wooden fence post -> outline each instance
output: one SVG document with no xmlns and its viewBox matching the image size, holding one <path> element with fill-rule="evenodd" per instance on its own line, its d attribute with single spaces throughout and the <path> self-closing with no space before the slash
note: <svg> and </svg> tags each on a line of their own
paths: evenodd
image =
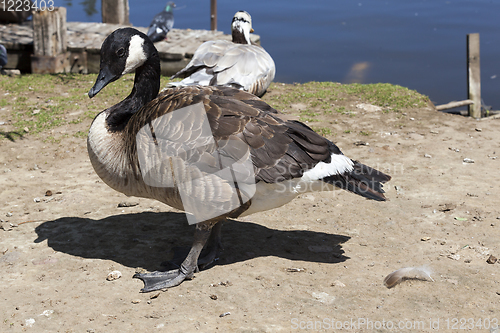
<svg viewBox="0 0 500 333">
<path fill-rule="evenodd" d="M 467 59 L 468 81 L 468 99 L 472 100 L 474 104 L 470 104 L 468 108 L 469 116 L 473 117 L 477 119 L 481 118 L 481 90 L 480 67 L 480 42 L 479 33 L 467 34 Z"/>
<path fill-rule="evenodd" d="M 69 71 L 69 53 L 67 52 L 66 27 L 66 8 L 62 7 L 56 7 L 51 10 L 47 9 L 42 11 L 36 11 L 33 15 L 33 39 L 34 53 L 31 57 L 31 67 L 33 73 L 59 73 Z"/>
<path fill-rule="evenodd" d="M 102 23 L 110 23 L 115 24 L 130 25 L 129 18 L 129 5 L 128 0 L 102 0 L 101 3 Z"/>
<path fill-rule="evenodd" d="M 213 31 L 217 30 L 217 0 L 211 0 L 210 4 L 211 16 L 210 14 L 211 30 Z"/>
</svg>

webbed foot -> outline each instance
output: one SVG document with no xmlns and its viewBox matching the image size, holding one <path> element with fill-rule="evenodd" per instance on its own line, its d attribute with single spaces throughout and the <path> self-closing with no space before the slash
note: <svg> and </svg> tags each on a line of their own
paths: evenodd
<svg viewBox="0 0 500 333">
<path fill-rule="evenodd" d="M 132 277 L 142 279 L 145 285 L 141 292 L 149 292 L 166 288 L 175 287 L 187 279 L 193 279 L 194 273 L 198 271 L 198 259 L 201 252 L 211 233 L 212 224 L 207 224 L 199 223 L 196 227 L 194 241 L 193 245 L 186 258 L 178 269 L 163 272 L 139 273 Z"/>
<path fill-rule="evenodd" d="M 140 289 L 143 293 L 176 286 L 183 282 L 186 279 L 190 279 L 193 277 L 193 273 L 189 274 L 183 273 L 181 269 L 174 270 L 163 272 L 158 271 L 154 272 L 146 273 L 137 273 L 132 277 L 140 279 L 144 282 L 144 288 Z"/>
</svg>

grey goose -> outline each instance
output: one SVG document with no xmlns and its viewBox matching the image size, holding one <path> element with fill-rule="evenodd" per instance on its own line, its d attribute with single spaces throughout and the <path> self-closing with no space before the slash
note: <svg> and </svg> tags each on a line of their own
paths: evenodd
<svg viewBox="0 0 500 333">
<path fill-rule="evenodd" d="M 264 94 L 275 76 L 275 64 L 272 58 L 261 46 L 251 44 L 249 33 L 253 32 L 251 16 L 245 11 L 239 11 L 234 15 L 231 26 L 232 41 L 219 40 L 204 42 L 195 52 L 192 59 L 185 68 L 175 74 L 171 78 L 184 78 L 181 82 L 171 84 L 176 86 L 199 85 L 219 85 L 232 87 L 246 91 L 260 97 Z"/>
<path fill-rule="evenodd" d="M 130 94 L 122 101 L 98 114 L 90 127 L 87 143 L 89 156 L 96 173 L 110 187 L 127 195 L 155 199 L 170 206 L 194 214 L 205 213 L 196 223 L 192 248 L 180 268 L 165 272 L 156 272 L 133 275 L 146 283 L 142 293 L 179 285 L 183 280 L 191 278 L 198 269 L 213 261 L 219 248 L 222 221 L 282 206 L 300 194 L 309 191 L 344 189 L 374 200 L 385 201 L 382 184 L 390 180 L 390 176 L 346 157 L 337 146 L 301 122 L 286 120 L 284 116 L 254 95 L 231 87 L 195 86 L 169 88 L 160 93 L 160 62 L 157 50 L 146 35 L 132 28 L 122 28 L 111 33 L 102 44 L 99 75 L 88 94 L 91 99 L 107 85 L 125 74 L 135 72 L 134 86 Z M 209 251 L 205 257 L 199 259 L 200 253 L 206 244 Z M 208 125 L 208 133 L 203 134 L 203 124 Z M 228 166 L 221 173 L 223 159 Z M 249 161 L 249 166 L 238 162 Z"/>
</svg>

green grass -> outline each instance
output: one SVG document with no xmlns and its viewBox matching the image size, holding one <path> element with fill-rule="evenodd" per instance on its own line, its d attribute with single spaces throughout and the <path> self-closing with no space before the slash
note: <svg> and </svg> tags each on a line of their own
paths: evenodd
<svg viewBox="0 0 500 333">
<path fill-rule="evenodd" d="M 284 90 L 280 84 L 274 84 L 270 87 L 281 93 L 268 98 L 263 97 L 270 105 L 279 110 L 289 109 L 293 104 L 302 103 L 306 103 L 309 107 L 322 109 L 325 114 L 330 114 L 332 109 L 339 113 L 348 113 L 344 106 L 335 107 L 339 102 L 343 102 L 350 98 L 358 103 L 362 102 L 377 105 L 388 110 L 399 111 L 406 108 L 415 108 L 427 106 L 428 97 L 420 94 L 413 90 L 403 87 L 386 83 L 370 84 L 342 84 L 334 82 L 307 82 L 309 83 L 288 85 Z"/>
<path fill-rule="evenodd" d="M 335 110 L 337 113 L 346 114 L 348 113 L 348 111 L 344 106 L 340 106 L 340 107 L 335 108 Z"/>
<path fill-rule="evenodd" d="M 54 127 L 60 126 L 65 123 L 64 119 L 62 117 L 62 112 L 61 108 L 57 107 L 47 107 L 46 109 L 41 111 L 37 114 L 31 117 L 28 114 L 33 112 L 28 108 L 27 113 L 20 110 L 14 113 L 16 121 L 15 122 L 15 126 L 18 130 L 28 128 L 28 132 L 37 133 L 48 130 Z M 18 109 L 22 109 L 21 105 Z"/>
<path fill-rule="evenodd" d="M 316 132 L 323 136 L 330 136 L 334 133 L 332 133 L 332 129 L 327 127 L 314 127 L 313 125 L 312 129 Z"/>
<path fill-rule="evenodd" d="M 85 119 L 92 119 L 101 111 L 125 98 L 131 91 L 133 84 L 133 75 L 127 75 L 107 86 L 93 99 L 89 99 L 87 93 L 94 84 L 97 74 L 82 75 L 76 74 L 63 74 L 43 75 L 30 74 L 13 77 L 0 76 L 0 89 L 3 93 L 0 97 L 0 107 L 9 107 L 11 111 L 12 121 L 16 131 L 12 133 L 3 133 L 3 137 L 10 136 L 11 139 L 15 139 L 26 133 L 25 128 L 31 134 L 41 133 L 66 124 L 79 124 Z M 82 115 L 74 119 L 69 119 L 68 114 L 82 109 Z M 168 77 L 162 77 L 161 87 L 165 87 L 168 82 Z"/>
<path fill-rule="evenodd" d="M 95 80 L 95 75 L 88 76 L 67 74 L 58 74 L 54 75 L 24 75 L 13 77 L 0 77 L 0 90 L 5 92 L 0 105 L 10 107 L 12 111 L 12 119 L 14 126 L 18 132 L 24 132 L 26 128 L 30 134 L 40 133 L 62 125 L 68 123 L 65 115 L 73 111 L 81 105 L 86 104 L 88 99 L 85 93 L 92 85 L 89 81 Z"/>
<path fill-rule="evenodd" d="M 340 90 L 343 90 L 348 94 L 357 96 L 361 99 L 372 104 L 382 107 L 391 108 L 397 110 L 407 108 L 424 107 L 428 101 L 428 97 L 422 95 L 413 90 L 403 87 L 386 83 L 370 84 L 362 84 L 354 83 L 356 84 L 342 85 Z"/>
<path fill-rule="evenodd" d="M 107 86 L 93 99 L 89 99 L 87 93 L 94 83 L 97 75 L 64 74 L 44 75 L 28 74 L 14 77 L 0 76 L 0 108 L 8 108 L 15 130 L 7 133 L 0 132 L 1 136 L 13 140 L 27 134 L 25 128 L 30 135 L 49 131 L 64 125 L 76 125 L 94 118 L 100 112 L 125 98 L 131 91 L 133 84 L 133 75 L 127 75 Z M 320 117 L 337 113 L 356 116 L 348 106 L 356 103 L 365 102 L 383 107 L 385 112 L 398 111 L 408 108 L 422 107 L 426 105 L 428 98 L 412 90 L 400 86 L 388 84 L 350 84 L 346 85 L 334 82 L 310 82 L 302 84 L 285 85 L 274 82 L 270 89 L 279 92 L 270 96 L 265 94 L 264 100 L 280 111 L 290 109 L 292 105 L 305 105 L 304 109 L 296 113 L 300 120 L 306 122 L 319 122 L 325 119 Z M 326 127 L 318 127 L 317 131 L 324 135 L 331 135 L 331 130 Z M 161 87 L 165 87 L 169 81 L 169 77 L 161 77 Z M 87 133 L 78 129 L 73 136 L 84 137 Z"/>
<path fill-rule="evenodd" d="M 318 120 L 319 119 L 305 116 L 300 116 L 299 119 L 302 122 L 317 122 Z"/>
<path fill-rule="evenodd" d="M 86 131 L 78 131 L 74 133 L 73 136 L 77 138 L 86 138 L 88 134 L 88 132 Z"/>
</svg>

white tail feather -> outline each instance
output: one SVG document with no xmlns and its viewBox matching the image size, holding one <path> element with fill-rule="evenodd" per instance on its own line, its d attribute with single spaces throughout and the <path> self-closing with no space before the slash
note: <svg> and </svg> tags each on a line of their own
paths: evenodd
<svg viewBox="0 0 500 333">
<path fill-rule="evenodd" d="M 386 276 L 384 280 L 384 284 L 387 288 L 391 288 L 395 286 L 404 280 L 411 279 L 415 279 L 435 282 L 431 277 L 432 271 L 429 267 L 422 266 L 420 267 L 408 267 L 399 269 L 393 272 Z"/>
</svg>

